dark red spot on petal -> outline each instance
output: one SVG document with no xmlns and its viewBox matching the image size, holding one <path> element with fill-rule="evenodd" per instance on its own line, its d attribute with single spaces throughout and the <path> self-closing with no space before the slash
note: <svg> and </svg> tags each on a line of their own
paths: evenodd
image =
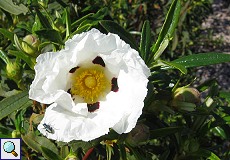
<svg viewBox="0 0 230 160">
<path fill-rule="evenodd" d="M 113 77 L 115 78 L 112 78 L 111 83 L 112 84 L 111 87 L 111 91 L 116 92 L 120 89 L 119 88 L 117 82 L 117 78 Z"/>
<path fill-rule="evenodd" d="M 70 73 L 74 73 L 79 67 L 78 66 L 73 68 L 68 72 Z"/>
<path fill-rule="evenodd" d="M 92 61 L 94 64 L 98 64 L 104 67 L 105 67 L 105 64 L 103 60 L 100 56 L 98 56 Z"/>
<path fill-rule="evenodd" d="M 101 103 L 97 102 L 93 104 L 87 104 L 88 110 L 88 112 L 93 112 L 98 109 L 99 109 L 100 104 Z"/>
<path fill-rule="evenodd" d="M 69 89 L 68 88 L 67 93 L 71 94 L 71 89 Z"/>
</svg>

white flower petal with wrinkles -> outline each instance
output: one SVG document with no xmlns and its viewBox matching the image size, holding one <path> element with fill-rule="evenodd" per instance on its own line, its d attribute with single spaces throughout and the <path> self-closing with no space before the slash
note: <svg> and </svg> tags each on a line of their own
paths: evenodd
<svg viewBox="0 0 230 160">
<path fill-rule="evenodd" d="M 150 75 L 150 71 L 141 58 L 136 50 L 133 49 L 115 34 L 110 33 L 106 35 L 95 29 L 91 29 L 90 31 L 75 35 L 72 39 L 68 40 L 65 44 L 65 49 L 57 52 L 50 52 L 42 54 L 37 58 L 37 63 L 35 67 L 35 77 L 30 87 L 29 96 L 32 99 L 45 104 L 51 104 L 46 110 L 45 115 L 38 128 L 41 133 L 51 139 L 59 141 L 68 142 L 74 140 L 78 140 L 89 141 L 99 137 L 108 133 L 110 129 L 114 129 L 118 134 L 130 132 L 135 127 L 136 123 L 142 112 L 144 101 L 147 91 L 148 76 Z M 77 68 L 91 70 L 90 66 L 99 66 L 100 70 L 109 82 L 111 88 L 107 88 L 112 91 L 98 91 L 102 96 L 95 95 L 90 102 L 81 94 L 79 90 L 74 89 L 73 85 L 77 83 L 82 88 L 100 86 L 102 81 L 97 81 L 97 77 L 91 75 L 88 81 L 87 80 L 88 73 L 86 77 L 80 78 L 81 72 L 86 73 L 85 71 L 81 71 Z M 118 91 L 110 89 L 117 84 L 111 81 L 114 77 L 117 81 Z M 97 57 L 101 58 L 105 65 L 93 62 Z M 95 104 L 97 108 L 92 110 L 88 109 Z M 77 74 L 72 74 L 73 68 Z M 80 82 L 75 82 L 76 78 Z M 52 132 L 49 131 L 51 127 Z M 48 130 L 47 125 L 50 127 Z M 86 81 L 88 82 L 86 86 Z"/>
</svg>

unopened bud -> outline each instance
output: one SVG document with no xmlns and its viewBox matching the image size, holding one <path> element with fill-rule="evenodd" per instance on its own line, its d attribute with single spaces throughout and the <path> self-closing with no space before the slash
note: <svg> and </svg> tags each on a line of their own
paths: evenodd
<svg viewBox="0 0 230 160">
<path fill-rule="evenodd" d="M 126 143 L 127 143 L 131 146 L 135 147 L 139 145 L 144 144 L 149 138 L 150 134 L 149 127 L 145 126 L 147 125 L 141 124 L 137 124 L 135 128 L 129 133 L 126 139 Z"/>
<path fill-rule="evenodd" d="M 21 135 L 20 131 L 16 130 L 15 130 L 11 133 L 12 137 L 13 138 L 17 138 L 21 137 Z"/>
<path fill-rule="evenodd" d="M 65 159 L 66 160 L 78 160 L 77 156 L 73 154 L 69 154 Z"/>
<path fill-rule="evenodd" d="M 33 55 L 37 53 L 38 51 L 38 47 L 40 43 L 39 39 L 33 35 L 28 35 L 23 38 L 22 47 L 25 52 L 31 55 Z"/>
<path fill-rule="evenodd" d="M 19 64 L 16 62 L 8 62 L 6 66 L 6 73 L 9 78 L 16 81 L 21 79 L 22 75 L 22 72 L 20 64 Z"/>
<path fill-rule="evenodd" d="M 179 87 L 181 88 L 177 88 L 173 94 L 172 99 L 171 106 L 175 107 L 176 108 L 185 110 L 190 111 L 191 111 L 195 110 L 196 104 L 197 106 L 200 102 L 200 94 L 198 90 L 194 88 L 190 87 Z"/>
</svg>

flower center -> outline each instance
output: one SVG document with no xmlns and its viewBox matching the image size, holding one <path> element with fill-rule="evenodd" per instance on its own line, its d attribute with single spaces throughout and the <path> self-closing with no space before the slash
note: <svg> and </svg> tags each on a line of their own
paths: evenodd
<svg viewBox="0 0 230 160">
<path fill-rule="evenodd" d="M 99 101 L 99 99 L 100 99 L 106 96 L 111 90 L 111 81 L 105 74 L 105 68 L 97 64 L 95 64 L 88 67 L 79 67 L 71 76 L 71 87 L 70 92 L 72 95 L 76 95 L 79 96 L 84 99 L 84 101 L 88 104 L 93 104 Z"/>
<path fill-rule="evenodd" d="M 86 87 L 91 88 L 95 87 L 97 84 L 96 78 L 93 76 L 90 76 L 86 77 L 84 82 L 86 86 Z"/>
</svg>

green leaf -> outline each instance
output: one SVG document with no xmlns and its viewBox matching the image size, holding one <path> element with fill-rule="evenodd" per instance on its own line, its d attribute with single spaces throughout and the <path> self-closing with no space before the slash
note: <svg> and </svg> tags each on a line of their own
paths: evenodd
<svg viewBox="0 0 230 160">
<path fill-rule="evenodd" d="M 116 23 L 112 21 L 107 20 L 103 20 L 99 22 L 108 32 L 114 33 L 119 35 L 121 39 L 123 39 L 126 43 L 130 44 L 131 47 L 136 50 L 140 53 L 139 49 L 134 39 L 130 33 L 126 31 L 123 27 L 120 26 Z"/>
<path fill-rule="evenodd" d="M 187 74 L 187 70 L 183 65 L 171 62 L 163 61 L 161 59 L 161 62 L 169 66 L 177 69 L 181 71 L 181 73 L 186 74 Z"/>
<path fill-rule="evenodd" d="M 52 29 L 52 27 L 48 19 L 46 18 L 48 17 L 46 17 L 42 14 L 38 8 L 35 8 L 35 10 L 40 21 L 42 26 L 47 29 Z"/>
<path fill-rule="evenodd" d="M 34 132 L 29 132 L 28 134 L 24 135 L 22 135 L 22 140 L 32 149 L 37 152 L 42 152 L 42 148 L 40 147 L 45 147 L 51 149 L 53 153 L 58 154 L 58 150 L 55 144 L 51 141 L 45 137 L 37 136 L 36 136 Z"/>
<path fill-rule="evenodd" d="M 18 50 L 23 51 L 23 49 L 21 45 L 22 40 L 21 42 L 20 38 L 19 40 L 16 34 L 14 34 L 14 42 L 16 46 L 18 49 Z"/>
<path fill-rule="evenodd" d="M 59 44 L 64 45 L 63 41 L 62 40 L 61 36 L 59 32 L 53 29 L 41 29 L 43 30 L 39 30 L 35 31 L 36 34 L 45 38 L 51 41 L 52 42 L 58 43 Z"/>
<path fill-rule="evenodd" d="M 65 8 L 64 13 L 65 11 L 65 15 L 66 27 L 66 39 L 68 39 L 71 33 L 71 21 L 69 12 L 67 8 Z"/>
<path fill-rule="evenodd" d="M 14 33 L 11 32 L 3 28 L 0 28 L 0 33 L 1 33 L 7 38 L 13 42 L 14 42 Z"/>
<path fill-rule="evenodd" d="M 190 154 L 197 157 L 203 157 L 207 159 L 208 160 L 221 160 L 219 157 L 212 152 L 208 150 L 200 148 L 197 152 Z"/>
<path fill-rule="evenodd" d="M 71 28 L 73 28 L 80 25 L 81 23 L 90 17 L 93 17 L 91 16 L 95 14 L 91 13 L 89 14 L 88 14 L 77 20 L 75 22 L 71 24 Z"/>
<path fill-rule="evenodd" d="M 45 158 L 49 160 L 61 160 L 63 159 L 51 150 L 46 147 L 50 147 L 49 146 L 45 147 L 41 146 L 42 153 Z"/>
<path fill-rule="evenodd" d="M 230 102 L 230 92 L 222 91 L 220 91 L 219 94 L 220 97 L 226 99 L 224 100 L 228 101 L 229 104 Z"/>
<path fill-rule="evenodd" d="M 76 35 L 74 34 L 79 34 L 90 29 L 92 26 L 91 24 L 87 24 L 78 28 L 77 29 L 77 30 L 72 33 L 71 36 Z"/>
<path fill-rule="evenodd" d="M 3 138 L 11 138 L 11 132 L 13 132 L 9 130 L 9 129 L 2 126 L 0 126 L 0 137 Z"/>
<path fill-rule="evenodd" d="M 9 59 L 5 53 L 1 50 L 0 51 L 0 57 L 6 64 L 9 63 L 10 60 Z"/>
<path fill-rule="evenodd" d="M 228 139 L 227 138 L 225 131 L 220 127 L 218 126 L 214 128 L 213 127 L 212 132 L 213 132 L 219 136 L 224 139 Z"/>
<path fill-rule="evenodd" d="M 228 62 L 230 62 L 230 54 L 218 53 L 215 52 L 211 53 L 204 53 L 196 54 L 185 56 L 181 58 L 177 59 L 171 62 L 176 63 L 182 65 L 186 68 L 196 67 L 210 65 L 221 63 Z"/>
<path fill-rule="evenodd" d="M 16 5 L 11 1 L 13 0 L 0 0 L 0 7 L 4 10 L 12 14 L 17 15 L 21 14 L 22 13 L 24 14 L 28 12 L 28 8 L 24 5 L 23 4 L 17 5 Z"/>
<path fill-rule="evenodd" d="M 28 107 L 32 105 L 32 101 L 28 98 L 28 91 L 22 91 L 22 92 L 10 97 L 6 98 L 1 101 L 0 102 L 0 120 L 5 117 L 12 113 L 13 112 L 18 110 L 24 108 Z"/>
<path fill-rule="evenodd" d="M 165 127 L 167 128 L 162 128 L 154 130 L 151 130 L 150 133 L 151 133 L 150 138 L 153 139 L 157 138 L 162 137 L 168 136 L 181 131 L 183 128 L 181 127 Z"/>
<path fill-rule="evenodd" d="M 178 22 L 180 15 L 181 5 L 180 0 L 174 0 L 171 5 L 169 10 L 166 16 L 166 18 L 163 25 L 157 40 L 155 44 L 151 47 L 151 49 L 154 54 L 155 55 L 151 56 L 148 62 L 151 63 L 152 61 L 157 59 L 161 54 L 167 46 L 168 45 L 168 41 L 172 38 L 174 31 L 178 23 Z"/>
<path fill-rule="evenodd" d="M 32 70 L 34 70 L 34 67 L 36 63 L 36 59 L 35 58 L 30 56 L 23 52 L 19 51 L 17 51 L 9 50 L 9 53 L 25 61 Z"/>
<path fill-rule="evenodd" d="M 144 60 L 147 60 L 150 52 L 151 35 L 150 25 L 149 21 L 145 21 L 143 26 L 142 29 L 141 37 L 140 46 L 140 51 L 141 55 Z"/>
</svg>

